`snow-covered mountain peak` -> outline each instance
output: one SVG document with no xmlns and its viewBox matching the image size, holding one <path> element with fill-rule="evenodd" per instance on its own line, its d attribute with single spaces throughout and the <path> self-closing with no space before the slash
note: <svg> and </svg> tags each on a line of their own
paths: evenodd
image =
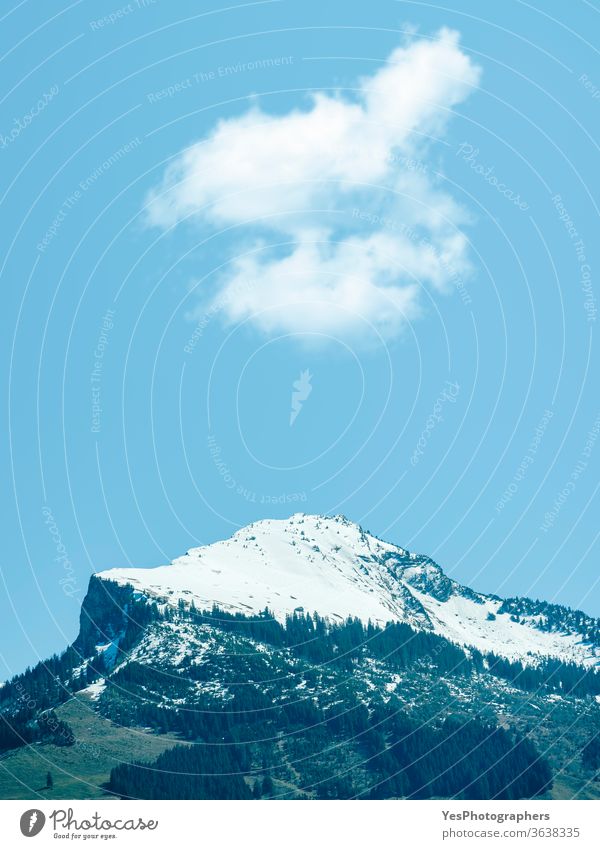
<svg viewBox="0 0 600 849">
<path fill-rule="evenodd" d="M 396 618 L 429 629 L 433 627 L 426 612 L 407 587 L 412 580 L 417 584 L 419 565 L 432 562 L 411 554 L 400 547 L 380 540 L 343 516 L 330 517 L 297 513 L 285 520 L 267 519 L 255 522 L 239 530 L 229 539 L 190 550 L 169 565 L 149 570 L 143 569 L 112 570 L 102 573 L 99 577 L 131 584 L 148 595 L 168 602 L 193 601 L 198 608 L 208 608 L 215 604 L 227 610 L 258 613 L 267 608 L 280 620 L 298 608 L 340 621 L 352 616 L 382 624 Z M 403 582 L 401 575 L 405 567 L 413 567 L 408 582 Z"/>
<path fill-rule="evenodd" d="M 172 605 L 193 602 L 198 610 L 216 607 L 253 616 L 267 609 L 281 622 L 293 611 L 315 612 L 336 622 L 353 616 L 380 625 L 390 621 L 404 621 L 413 627 L 438 633 L 454 642 L 508 657 L 533 662 L 538 656 L 553 656 L 593 665 L 600 654 L 599 642 L 584 638 L 594 623 L 586 616 L 586 628 L 547 627 L 521 610 L 517 613 L 498 597 L 480 594 L 451 580 L 435 561 L 379 539 L 343 516 L 331 517 L 298 513 L 287 519 L 263 519 L 236 531 L 231 538 L 191 550 L 168 565 L 150 569 L 112 569 L 97 576 L 132 586 L 146 597 Z"/>
<path fill-rule="evenodd" d="M 309 540 L 316 545 L 322 544 L 324 548 L 346 545 L 355 548 L 383 547 L 407 554 L 403 549 L 384 543 L 357 524 L 351 521 L 341 514 L 331 517 L 315 514 L 296 513 L 287 519 L 266 519 L 257 521 L 239 530 L 232 536 L 231 541 L 247 540 L 254 537 L 258 539 L 275 536 L 292 544 L 294 540 L 299 543 Z"/>
</svg>

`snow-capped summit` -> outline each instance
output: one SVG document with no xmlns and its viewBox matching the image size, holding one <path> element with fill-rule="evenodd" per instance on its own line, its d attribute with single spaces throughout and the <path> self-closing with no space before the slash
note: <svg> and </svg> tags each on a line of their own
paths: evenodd
<svg viewBox="0 0 600 849">
<path fill-rule="evenodd" d="M 145 596 L 167 604 L 194 603 L 199 610 L 214 606 L 251 615 L 267 608 L 282 622 L 290 612 L 301 610 L 339 621 L 351 616 L 380 625 L 393 620 L 442 635 L 456 643 L 530 663 L 545 655 L 592 665 L 598 662 L 600 648 L 596 641 L 584 641 L 585 629 L 549 626 L 548 617 L 523 615 L 522 602 L 518 616 L 500 598 L 477 593 L 448 578 L 440 567 L 428 557 L 414 554 L 396 545 L 382 541 L 342 516 L 329 517 L 296 513 L 287 520 L 260 520 L 236 532 L 230 539 L 193 549 L 166 566 L 149 569 L 114 569 L 100 573 L 97 577 L 130 585 Z M 595 623 L 585 616 L 587 632 Z"/>
</svg>

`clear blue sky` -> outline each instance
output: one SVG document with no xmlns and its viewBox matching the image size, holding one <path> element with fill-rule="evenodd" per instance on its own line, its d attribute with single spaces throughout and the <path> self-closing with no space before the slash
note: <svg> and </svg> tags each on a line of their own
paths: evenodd
<svg viewBox="0 0 600 849">
<path fill-rule="evenodd" d="M 600 614 L 598 521 L 599 415 L 596 313 L 599 283 L 597 139 L 600 113 L 600 64 L 591 40 L 600 19 L 595 3 L 456 2 L 442 6 L 405 2 L 262 2 L 219 8 L 186 0 L 39 4 L 27 0 L 1 10 L 0 163 L 3 394 L 2 493 L 3 534 L 0 601 L 0 678 L 62 648 L 76 635 L 80 605 L 90 573 L 114 566 L 155 566 L 254 520 L 302 512 L 343 513 L 380 536 L 434 557 L 452 576 L 485 592 L 543 597 Z"/>
</svg>

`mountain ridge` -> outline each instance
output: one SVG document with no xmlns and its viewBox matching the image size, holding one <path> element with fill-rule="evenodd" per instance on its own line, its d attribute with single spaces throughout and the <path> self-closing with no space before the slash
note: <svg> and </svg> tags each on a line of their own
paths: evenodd
<svg viewBox="0 0 600 849">
<path fill-rule="evenodd" d="M 442 635 L 453 643 L 531 664 L 546 656 L 591 667 L 600 661 L 600 620 L 562 606 L 525 598 L 503 599 L 494 594 L 480 593 L 451 579 L 433 559 L 380 539 L 340 514 L 334 517 L 297 513 L 286 519 L 263 519 L 238 530 L 228 539 L 192 549 L 166 566 L 143 569 L 113 569 L 97 573 L 96 578 L 129 585 L 144 596 L 164 604 L 191 604 L 203 609 L 215 605 L 227 611 L 258 615 L 266 609 L 280 622 L 293 611 L 308 611 L 340 623 L 351 616 L 380 626 L 389 621 L 403 622 L 417 629 Z"/>
</svg>

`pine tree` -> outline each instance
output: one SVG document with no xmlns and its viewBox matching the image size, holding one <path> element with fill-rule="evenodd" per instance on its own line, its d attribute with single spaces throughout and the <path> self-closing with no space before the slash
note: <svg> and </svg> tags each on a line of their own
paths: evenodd
<svg viewBox="0 0 600 849">
<path fill-rule="evenodd" d="M 262 783 L 262 793 L 263 797 L 269 798 L 273 795 L 274 791 L 274 785 L 272 780 L 270 776 L 265 776 Z"/>
</svg>

